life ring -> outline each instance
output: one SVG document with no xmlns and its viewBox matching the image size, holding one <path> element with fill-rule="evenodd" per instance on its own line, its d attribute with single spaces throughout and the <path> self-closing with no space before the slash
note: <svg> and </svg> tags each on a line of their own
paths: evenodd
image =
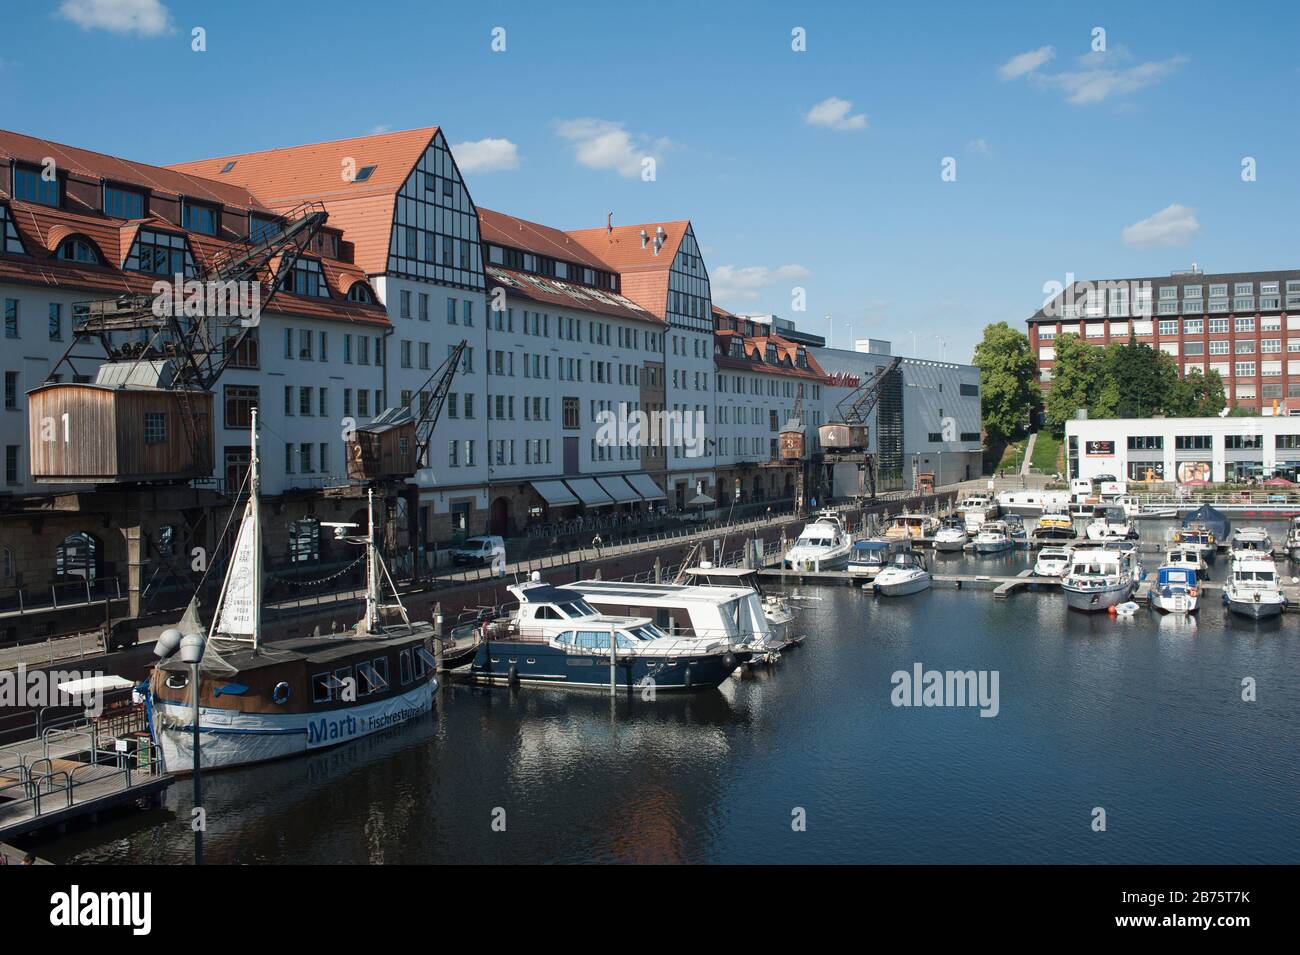
<svg viewBox="0 0 1300 955">
<path fill-rule="evenodd" d="M 277 704 L 282 705 L 286 703 L 290 696 L 290 686 L 287 682 L 281 681 L 274 686 L 271 696 L 272 701 Z"/>
</svg>

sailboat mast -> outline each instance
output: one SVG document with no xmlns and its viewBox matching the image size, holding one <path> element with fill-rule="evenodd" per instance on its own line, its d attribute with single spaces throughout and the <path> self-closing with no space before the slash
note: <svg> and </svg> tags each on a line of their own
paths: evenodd
<svg viewBox="0 0 1300 955">
<path fill-rule="evenodd" d="M 255 406 L 251 411 L 250 442 L 250 517 L 253 522 L 252 534 L 253 548 L 253 576 L 252 580 L 253 620 L 253 652 L 256 653 L 259 645 L 262 607 L 262 549 L 259 502 L 259 453 L 257 439 L 257 417 L 258 411 Z"/>
<path fill-rule="evenodd" d="M 378 570 L 375 549 L 375 531 L 373 497 L 373 490 L 368 490 L 368 534 L 366 540 L 366 572 L 367 576 L 366 621 L 367 630 L 371 633 L 376 632 L 379 624 L 378 593 Z"/>
</svg>

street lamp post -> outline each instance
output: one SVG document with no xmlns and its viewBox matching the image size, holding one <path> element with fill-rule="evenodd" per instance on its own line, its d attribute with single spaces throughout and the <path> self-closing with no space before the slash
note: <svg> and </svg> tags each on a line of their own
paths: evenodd
<svg viewBox="0 0 1300 955">
<path fill-rule="evenodd" d="M 200 678 L 199 671 L 205 643 L 203 635 L 199 633 L 192 633 L 184 636 L 180 643 L 180 655 L 182 662 L 190 665 L 190 682 L 193 695 L 192 726 L 193 775 L 194 789 L 194 808 L 201 810 L 202 806 L 200 743 Z M 194 834 L 194 860 L 196 865 L 203 865 L 203 830 L 205 823 L 201 816 L 191 821 Z"/>
</svg>

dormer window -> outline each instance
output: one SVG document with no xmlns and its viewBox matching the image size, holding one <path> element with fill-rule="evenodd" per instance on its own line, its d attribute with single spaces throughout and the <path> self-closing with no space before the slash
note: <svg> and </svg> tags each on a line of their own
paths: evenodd
<svg viewBox="0 0 1300 955">
<path fill-rule="evenodd" d="M 187 199 L 182 204 L 182 227 L 189 231 L 211 236 L 216 236 L 218 232 L 220 214 L 217 208 L 193 202 Z"/>
<path fill-rule="evenodd" d="M 365 304 L 375 304 L 375 299 L 374 294 L 366 283 L 361 281 L 357 281 L 349 288 L 347 297 L 349 301 Z"/>
<path fill-rule="evenodd" d="M 236 166 L 237 160 L 231 160 L 224 164 L 218 174 L 225 174 L 231 171 Z"/>
<path fill-rule="evenodd" d="M 735 358 L 742 359 L 746 357 L 745 352 L 743 339 L 734 335 L 730 340 L 729 351 L 729 356 Z"/>
<path fill-rule="evenodd" d="M 806 369 L 808 367 L 806 350 L 801 346 L 797 348 L 796 353 L 795 363 L 797 367 Z"/>
<path fill-rule="evenodd" d="M 88 241 L 82 238 L 74 236 L 64 240 L 57 248 L 56 257 L 62 260 L 94 265 L 102 265 L 103 261 L 96 248 Z"/>
<path fill-rule="evenodd" d="M 124 265 L 125 269 L 170 277 L 180 273 L 189 279 L 197 272 L 185 237 L 141 228 Z"/>
<path fill-rule="evenodd" d="M 61 178 L 57 174 L 48 179 L 42 169 L 18 166 L 14 170 L 14 198 L 57 208 L 61 205 L 62 185 Z"/>
<path fill-rule="evenodd" d="M 293 269 L 285 279 L 284 290 L 293 294 L 308 296 L 329 298 L 329 293 L 319 261 L 312 259 L 299 259 L 294 265 Z"/>
<path fill-rule="evenodd" d="M 278 218 L 250 214 L 249 223 L 249 237 L 252 242 L 261 242 L 272 236 L 276 235 L 283 229 Z"/>
<path fill-rule="evenodd" d="M 103 192 L 103 210 L 106 215 L 121 219 L 140 219 L 145 217 L 145 195 L 138 191 L 105 185 Z"/>
<path fill-rule="evenodd" d="M 776 363 L 777 359 L 777 350 L 775 344 L 768 342 L 765 347 L 765 355 L 764 360 L 769 363 Z"/>
<path fill-rule="evenodd" d="M 372 176 L 377 167 L 376 165 L 368 165 L 360 168 L 356 173 L 353 179 L 354 184 L 366 181 Z"/>
<path fill-rule="evenodd" d="M 8 205 L 0 205 L 0 251 L 12 254 L 25 254 L 25 250 L 12 219 Z"/>
</svg>

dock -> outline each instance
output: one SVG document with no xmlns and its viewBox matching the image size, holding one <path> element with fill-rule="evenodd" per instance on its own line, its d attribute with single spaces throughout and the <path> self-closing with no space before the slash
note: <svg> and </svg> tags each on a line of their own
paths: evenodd
<svg viewBox="0 0 1300 955">
<path fill-rule="evenodd" d="M 144 804 L 156 805 L 174 777 L 163 773 L 151 740 L 113 736 L 93 720 L 85 720 L 70 727 L 46 730 L 41 736 L 0 747 L 0 842 L 42 830 L 62 831 L 68 824 L 78 821 L 97 822 L 99 815 Z"/>
</svg>

